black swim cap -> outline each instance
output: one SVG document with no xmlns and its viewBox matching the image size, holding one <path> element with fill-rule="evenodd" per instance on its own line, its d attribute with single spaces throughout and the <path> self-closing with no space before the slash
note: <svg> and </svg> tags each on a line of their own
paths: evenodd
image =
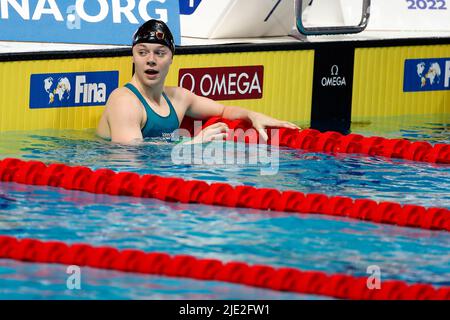
<svg viewBox="0 0 450 320">
<path fill-rule="evenodd" d="M 175 52 L 175 47 L 172 33 L 168 27 L 163 21 L 153 19 L 146 22 L 137 30 L 133 36 L 133 46 L 140 43 L 155 43 L 160 44 L 166 46 L 171 50 L 173 55 Z"/>
</svg>

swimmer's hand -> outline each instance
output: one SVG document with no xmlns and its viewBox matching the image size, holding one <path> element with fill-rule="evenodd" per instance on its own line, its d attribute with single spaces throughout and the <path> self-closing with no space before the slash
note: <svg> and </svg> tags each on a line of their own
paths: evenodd
<svg viewBox="0 0 450 320">
<path fill-rule="evenodd" d="M 229 129 L 228 127 L 225 123 L 219 122 L 207 127 L 199 132 L 193 139 L 183 144 L 192 144 L 210 142 L 214 140 L 225 140 L 227 136 Z"/>
<path fill-rule="evenodd" d="M 264 141 L 268 141 L 268 136 L 265 129 L 268 127 L 276 127 L 292 129 L 302 129 L 295 124 L 285 121 L 278 120 L 263 114 L 256 112 L 250 112 L 248 116 L 249 121 L 251 122 L 253 127 L 257 130 Z"/>
</svg>

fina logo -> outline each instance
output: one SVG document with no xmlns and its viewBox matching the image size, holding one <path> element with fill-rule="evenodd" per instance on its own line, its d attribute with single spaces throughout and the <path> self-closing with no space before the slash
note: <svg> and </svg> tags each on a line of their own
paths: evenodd
<svg viewBox="0 0 450 320">
<path fill-rule="evenodd" d="M 425 62 L 420 62 L 417 66 L 417 74 L 420 79 L 422 88 L 429 84 L 431 86 L 441 83 L 440 82 L 441 73 L 441 69 L 438 62 L 430 62 L 428 68 Z M 429 70 L 425 73 L 424 73 L 427 68 Z M 428 79 L 428 83 L 427 82 Z"/>
<path fill-rule="evenodd" d="M 83 96 L 83 103 L 106 103 L 106 83 L 86 83 L 86 75 L 80 75 L 76 76 L 75 95 L 75 103 L 79 104 Z M 54 103 L 55 99 L 55 95 L 57 95 L 60 103 L 64 100 L 69 100 L 70 96 L 71 88 L 71 83 L 67 77 L 62 77 L 58 79 L 56 87 L 52 77 L 49 77 L 44 80 L 44 87 L 49 96 L 49 104 Z"/>
<path fill-rule="evenodd" d="M 429 91 L 446 90 L 450 90 L 450 59 L 436 58 L 438 59 L 413 59 L 405 61 L 405 67 L 404 90 L 406 92 Z"/>
<path fill-rule="evenodd" d="M 111 92 L 118 87 L 118 71 L 112 71 L 110 72 L 93 72 L 79 73 L 57 74 L 37 74 L 31 76 L 30 103 L 30 108 L 43 108 L 69 106 L 96 106 L 105 104 Z"/>
<path fill-rule="evenodd" d="M 53 77 L 49 77 L 45 79 L 44 80 L 44 86 L 45 90 L 48 94 L 49 98 L 49 102 L 47 103 L 51 104 L 54 103 L 55 95 L 57 95 L 61 103 L 64 100 L 68 100 L 70 96 L 71 86 L 70 82 L 67 77 L 63 77 L 58 79 L 56 87 L 55 88 Z"/>
</svg>

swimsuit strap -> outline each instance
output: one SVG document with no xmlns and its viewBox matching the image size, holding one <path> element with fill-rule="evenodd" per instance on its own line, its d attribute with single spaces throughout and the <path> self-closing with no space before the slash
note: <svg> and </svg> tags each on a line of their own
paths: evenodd
<svg viewBox="0 0 450 320">
<path fill-rule="evenodd" d="M 179 128 L 179 120 L 173 105 L 170 100 L 164 92 L 162 94 L 164 98 L 169 106 L 170 112 L 168 116 L 162 116 L 155 112 L 150 106 L 146 100 L 136 87 L 132 83 L 128 83 L 124 86 L 133 92 L 143 105 L 146 111 L 147 115 L 147 121 L 145 125 L 141 130 L 144 138 L 147 137 L 161 136 L 163 132 L 164 133 L 170 133 Z"/>
</svg>

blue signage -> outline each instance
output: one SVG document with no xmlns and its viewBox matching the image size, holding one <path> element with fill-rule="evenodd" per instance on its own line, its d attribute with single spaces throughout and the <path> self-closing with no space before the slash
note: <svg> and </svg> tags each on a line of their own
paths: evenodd
<svg viewBox="0 0 450 320">
<path fill-rule="evenodd" d="M 47 74 L 32 74 L 30 81 L 30 101 L 29 105 L 31 109 L 42 108 L 67 107 L 96 106 L 100 106 L 105 105 L 108 98 L 112 91 L 118 87 L 119 71 L 103 71 L 101 72 L 87 72 L 69 73 Z"/>
<path fill-rule="evenodd" d="M 203 0 L 179 0 L 180 14 L 186 15 L 190 15 L 194 13 L 202 1 Z"/>
<path fill-rule="evenodd" d="M 403 92 L 409 92 L 434 91 L 446 90 L 450 90 L 450 58 L 438 58 L 430 59 L 409 59 L 405 60 L 404 79 L 404 85 Z"/>
<path fill-rule="evenodd" d="M 179 45 L 181 41 L 180 29 L 179 6 L 178 0 L 71 0 L 34 0 L 12 1 L 0 0 L 0 40 L 44 42 L 78 43 L 93 44 L 131 45 L 133 34 L 141 24 L 151 19 L 158 19 L 166 22 L 174 35 L 175 43 Z"/>
</svg>

